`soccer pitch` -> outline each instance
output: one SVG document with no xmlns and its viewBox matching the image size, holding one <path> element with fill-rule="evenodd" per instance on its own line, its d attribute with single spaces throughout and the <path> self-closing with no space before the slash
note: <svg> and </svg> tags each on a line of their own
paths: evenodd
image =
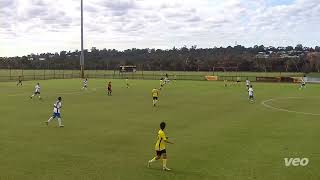
<svg viewBox="0 0 320 180">
<path fill-rule="evenodd" d="M 173 81 L 162 89 L 157 107 L 152 107 L 151 89 L 159 86 L 159 81 L 139 80 L 129 80 L 131 87 L 127 89 L 124 80 L 112 80 L 113 88 L 113 96 L 107 96 L 106 89 L 107 80 L 100 80 L 89 79 L 89 90 L 81 90 L 82 82 L 78 78 L 70 80 L 54 80 L 40 81 L 42 100 L 29 98 L 37 81 L 26 81 L 21 88 L 12 82 L 0 83 L 0 112 L 1 116 L 0 125 L 0 160 L 0 179 L 25 180 L 42 180 L 46 179 L 69 180 L 94 179 L 125 180 L 156 180 L 171 179 L 192 180 L 199 179 L 246 180 L 250 179 L 265 180 L 277 179 L 282 180 L 320 179 L 319 129 L 320 125 L 320 86 L 308 84 L 306 89 L 299 90 L 297 84 L 254 83 L 256 102 L 251 104 L 248 100 L 248 94 L 245 84 L 224 86 L 223 82 L 191 81 Z M 147 161 L 154 156 L 154 145 L 161 120 L 167 122 L 166 133 L 175 144 L 167 144 L 168 166 L 173 171 L 165 172 L 161 170 L 161 161 L 154 163 L 150 169 L 146 167 Z M 48 127 L 44 123 L 52 114 L 53 104 L 58 96 L 63 97 L 62 120 L 66 127 L 57 129 L 57 122 L 53 121 Z M 286 167 L 284 158 L 309 158 L 309 164 L 305 166 L 292 166 Z"/>
</svg>

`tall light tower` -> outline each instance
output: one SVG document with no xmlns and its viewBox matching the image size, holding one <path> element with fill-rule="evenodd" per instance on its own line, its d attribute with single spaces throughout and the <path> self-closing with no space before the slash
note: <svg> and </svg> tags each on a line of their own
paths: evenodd
<svg viewBox="0 0 320 180">
<path fill-rule="evenodd" d="M 81 49 L 80 62 L 81 78 L 84 78 L 84 57 L 83 42 L 83 0 L 81 0 Z"/>
</svg>

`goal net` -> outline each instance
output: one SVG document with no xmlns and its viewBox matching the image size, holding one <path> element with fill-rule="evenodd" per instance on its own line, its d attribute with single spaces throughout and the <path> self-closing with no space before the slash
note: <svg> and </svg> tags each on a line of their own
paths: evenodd
<svg viewBox="0 0 320 180">
<path fill-rule="evenodd" d="M 320 78 L 316 77 L 305 77 L 305 81 L 309 83 L 320 83 Z"/>
<path fill-rule="evenodd" d="M 304 79 L 306 82 L 311 83 L 320 83 L 320 73 L 311 73 L 307 75 Z"/>
</svg>

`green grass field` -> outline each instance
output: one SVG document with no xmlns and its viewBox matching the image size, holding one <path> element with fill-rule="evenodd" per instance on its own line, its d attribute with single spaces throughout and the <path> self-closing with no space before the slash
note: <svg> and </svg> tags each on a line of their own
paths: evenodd
<svg viewBox="0 0 320 180">
<path fill-rule="evenodd" d="M 89 90 L 81 91 L 81 79 L 53 80 L 41 81 L 43 100 L 29 98 L 34 89 L 35 81 L 24 82 L 24 87 L 18 87 L 12 82 L 0 82 L 0 115 L 0 145 L 0 180 L 79 180 L 86 179 L 95 180 L 171 180 L 175 179 L 188 180 L 252 180 L 299 180 L 303 179 L 314 180 L 320 179 L 320 158 L 319 149 L 320 107 L 319 85 L 311 85 L 300 91 L 297 84 L 283 84 L 261 83 L 253 84 L 257 100 L 253 104 L 248 102 L 244 83 L 240 86 L 233 85 L 225 88 L 222 82 L 190 81 L 180 81 L 172 82 L 162 90 L 158 107 L 152 107 L 151 89 L 159 86 L 159 81 L 139 80 L 130 80 L 131 88 L 127 89 L 123 80 L 113 80 L 113 96 L 107 96 L 105 90 L 106 80 L 89 80 Z M 151 168 L 146 167 L 147 161 L 153 157 L 157 131 L 160 121 L 167 121 L 166 133 L 175 144 L 167 146 L 168 158 L 168 166 L 173 171 L 167 172 L 161 171 L 161 162 L 155 162 Z M 56 120 L 47 127 L 44 123 L 52 113 L 53 104 L 59 95 L 64 99 L 62 113 L 64 128 L 57 128 Z M 309 158 L 310 162 L 306 167 L 285 167 L 284 158 Z"/>
</svg>

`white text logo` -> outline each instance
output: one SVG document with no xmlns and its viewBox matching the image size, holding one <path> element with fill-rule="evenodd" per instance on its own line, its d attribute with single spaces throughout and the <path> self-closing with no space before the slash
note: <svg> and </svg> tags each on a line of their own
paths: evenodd
<svg viewBox="0 0 320 180">
<path fill-rule="evenodd" d="M 309 159 L 307 158 L 284 158 L 285 165 L 286 167 L 293 166 L 307 166 L 309 162 Z"/>
</svg>

